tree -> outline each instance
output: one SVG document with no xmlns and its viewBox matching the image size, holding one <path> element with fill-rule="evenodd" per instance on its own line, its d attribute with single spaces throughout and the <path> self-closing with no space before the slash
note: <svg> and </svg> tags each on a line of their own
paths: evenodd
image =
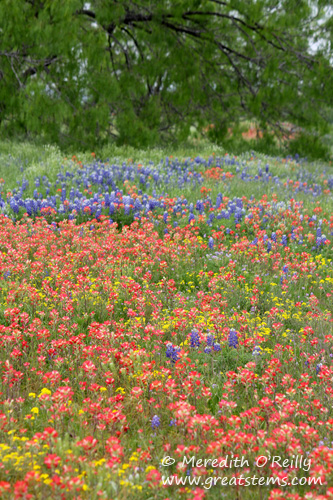
<svg viewBox="0 0 333 500">
<path fill-rule="evenodd" d="M 230 0 L 154 0 L 142 1 L 96 0 L 89 3 L 78 0 L 3 0 L 0 5 L 0 126 L 3 133 L 43 134 L 47 139 L 61 144 L 76 143 L 87 147 L 112 137 L 123 143 L 145 146 L 161 140 L 187 137 L 191 125 L 203 126 L 212 123 L 215 137 L 223 137 L 229 125 L 243 119 L 257 119 L 262 127 L 272 127 L 283 132 L 282 122 L 290 122 L 305 128 L 323 130 L 327 123 L 326 110 L 330 108 L 332 96 L 332 67 L 331 63 L 332 21 L 329 15 L 330 0 Z M 310 46 L 319 39 L 322 45 L 314 52 Z"/>
</svg>

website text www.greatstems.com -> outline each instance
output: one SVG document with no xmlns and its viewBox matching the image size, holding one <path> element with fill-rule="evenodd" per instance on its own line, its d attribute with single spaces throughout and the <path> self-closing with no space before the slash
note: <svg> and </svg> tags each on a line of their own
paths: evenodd
<svg viewBox="0 0 333 500">
<path fill-rule="evenodd" d="M 162 476 L 162 482 L 163 486 L 201 486 L 206 489 L 209 489 L 213 486 L 273 486 L 285 487 L 289 486 L 316 485 L 322 485 L 321 478 L 319 477 L 311 477 L 309 478 L 305 477 L 288 479 L 287 477 L 279 478 L 281 477 L 259 477 L 255 475 L 250 477 L 245 477 L 242 473 L 239 477 L 219 477 L 221 476 L 214 477 L 212 476 L 203 478 L 199 476 L 195 477 Z"/>
<path fill-rule="evenodd" d="M 276 486 L 280 487 L 297 486 L 322 486 L 322 477 L 294 477 L 288 477 L 288 472 L 295 471 L 300 471 L 309 472 L 311 465 L 311 460 L 305 456 L 298 455 L 294 455 L 284 458 L 280 456 L 262 455 L 256 458 L 254 462 L 242 456 L 241 458 L 233 455 L 220 459 L 198 459 L 194 456 L 190 457 L 183 456 L 183 461 L 177 464 L 182 471 L 188 470 L 188 475 L 184 477 L 180 477 L 177 475 L 162 476 L 162 485 L 167 486 L 203 486 L 206 490 L 214 486 Z M 202 466 L 207 474 L 207 467 L 217 470 L 218 469 L 230 470 L 231 468 L 238 469 L 237 474 L 230 476 L 223 476 L 217 475 L 211 476 L 201 475 L 199 472 Z M 165 456 L 161 461 L 162 467 L 168 467 L 174 465 L 176 460 L 169 456 Z M 266 464 L 275 469 L 275 474 L 264 476 L 262 469 Z M 250 475 L 251 461 L 253 466 L 262 471 L 259 475 L 254 474 Z M 196 468 L 197 476 L 191 476 L 189 467 Z M 244 471 L 239 471 L 244 467 L 248 468 Z"/>
</svg>

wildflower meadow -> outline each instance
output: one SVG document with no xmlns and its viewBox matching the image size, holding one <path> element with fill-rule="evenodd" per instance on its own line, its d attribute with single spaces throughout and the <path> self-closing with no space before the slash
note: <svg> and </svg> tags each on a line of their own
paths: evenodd
<svg viewBox="0 0 333 500">
<path fill-rule="evenodd" d="M 331 164 L 311 163 L 297 155 L 278 158 L 252 153 L 235 156 L 217 153 L 185 158 L 169 156 L 140 163 L 127 159 L 64 159 L 55 172 L 37 173 L 18 162 L 12 184 L 1 178 L 0 219 L 0 497 L 6 500 L 128 500 L 251 500 L 333 500 L 333 203 L 333 173 Z"/>
</svg>

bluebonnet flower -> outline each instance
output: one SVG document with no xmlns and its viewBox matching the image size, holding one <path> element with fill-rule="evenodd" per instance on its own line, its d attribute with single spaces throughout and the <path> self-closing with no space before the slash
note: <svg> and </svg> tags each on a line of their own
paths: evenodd
<svg viewBox="0 0 333 500">
<path fill-rule="evenodd" d="M 201 200 L 197 200 L 196 205 L 196 210 L 200 212 L 201 214 L 204 208 L 204 205 L 202 201 Z"/>
<path fill-rule="evenodd" d="M 151 421 L 151 425 L 153 429 L 157 428 L 159 427 L 161 422 L 159 417 L 156 415 L 154 415 Z"/>
<path fill-rule="evenodd" d="M 142 207 L 142 205 L 139 199 L 137 198 L 134 203 L 134 207 L 136 211 L 139 211 Z"/>
<path fill-rule="evenodd" d="M 170 422 L 170 424 L 168 425 L 172 426 L 176 426 L 177 424 L 177 423 L 176 419 L 171 419 Z"/>
<path fill-rule="evenodd" d="M 13 197 L 10 201 L 10 206 L 11 208 L 14 212 L 16 215 L 19 211 L 19 206 L 15 199 Z"/>
<path fill-rule="evenodd" d="M 282 270 L 283 270 L 283 273 L 287 274 L 288 272 L 288 267 L 286 266 L 284 266 Z"/>
<path fill-rule="evenodd" d="M 322 366 L 322 363 L 320 363 L 316 365 L 316 374 L 319 374 L 321 370 Z"/>
<path fill-rule="evenodd" d="M 27 212 L 29 216 L 31 216 L 33 212 L 33 200 L 29 199 L 26 199 L 25 203 L 26 209 Z"/>
<path fill-rule="evenodd" d="M 272 242 L 273 240 L 276 244 L 277 239 L 276 234 L 275 232 L 272 232 L 271 236 Z"/>
<path fill-rule="evenodd" d="M 166 351 L 166 357 L 171 359 L 171 360 L 174 364 L 179 358 L 180 347 L 176 347 L 174 346 L 170 343 L 171 344 L 168 344 Z"/>
<path fill-rule="evenodd" d="M 255 356 L 261 355 L 261 350 L 260 346 L 255 346 L 253 350 L 252 355 Z"/>
<path fill-rule="evenodd" d="M 191 335 L 190 333 L 191 347 L 198 347 L 200 344 L 200 340 L 199 335 L 197 330 L 192 330 Z"/>
<path fill-rule="evenodd" d="M 167 223 L 168 213 L 166 210 L 163 215 L 163 220 L 165 224 Z"/>
<path fill-rule="evenodd" d="M 208 243 L 209 248 L 212 249 L 213 249 L 214 245 L 214 241 L 212 237 L 210 237 Z"/>
<path fill-rule="evenodd" d="M 229 347 L 233 347 L 236 348 L 238 344 L 238 333 L 234 329 L 230 329 L 228 340 L 229 344 Z"/>
<path fill-rule="evenodd" d="M 212 221 L 213 221 L 215 217 L 214 213 L 211 213 L 209 216 L 207 223 L 210 227 L 212 225 Z M 213 244 L 214 247 L 214 241 L 212 237 L 210 237 L 210 239 Z M 211 246 L 210 248 L 212 248 Z"/>
<path fill-rule="evenodd" d="M 282 237 L 282 244 L 283 246 L 287 246 L 287 237 L 288 236 L 284 235 Z"/>
<path fill-rule="evenodd" d="M 204 352 L 206 354 L 210 354 L 212 350 L 211 347 L 205 347 Z"/>
<path fill-rule="evenodd" d="M 214 351 L 218 352 L 221 351 L 221 347 L 219 343 L 214 343 L 213 346 Z"/>
<path fill-rule="evenodd" d="M 208 346 L 212 346 L 214 342 L 214 336 L 212 334 L 208 334 L 206 338 L 207 347 Z"/>
</svg>

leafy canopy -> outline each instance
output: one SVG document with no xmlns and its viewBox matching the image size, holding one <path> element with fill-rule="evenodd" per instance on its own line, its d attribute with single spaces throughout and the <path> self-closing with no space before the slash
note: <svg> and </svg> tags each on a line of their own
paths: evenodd
<svg viewBox="0 0 333 500">
<path fill-rule="evenodd" d="M 284 121 L 307 128 L 324 129 L 327 122 L 326 111 L 332 103 L 332 67 L 330 62 L 332 34 L 332 21 L 329 15 L 330 0 L 238 0 L 163 0 L 139 1 L 96 0 L 89 3 L 78 0 L 1 0 L 0 7 L 0 124 L 2 134 L 42 134 L 46 139 L 63 145 L 74 144 L 89 147 L 113 137 L 121 143 L 144 146 L 176 137 L 181 139 L 188 136 L 191 125 L 202 126 L 211 123 L 216 138 L 223 137 L 231 123 L 236 123 L 241 119 L 257 119 L 263 128 L 269 126 L 282 131 Z M 310 50 L 315 42 L 318 51 Z"/>
</svg>

